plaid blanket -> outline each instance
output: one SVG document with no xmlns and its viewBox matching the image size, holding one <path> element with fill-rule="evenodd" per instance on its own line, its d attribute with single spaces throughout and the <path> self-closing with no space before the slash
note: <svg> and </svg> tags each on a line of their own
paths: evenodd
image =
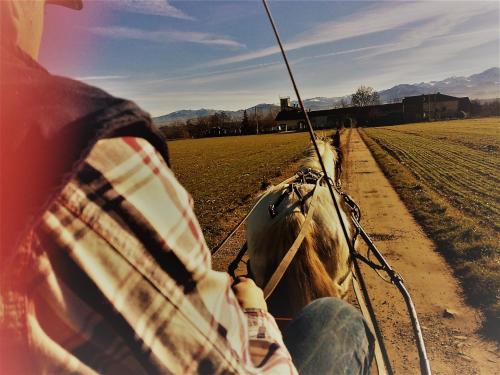
<svg viewBox="0 0 500 375">
<path fill-rule="evenodd" d="M 210 254 L 192 208 L 192 199 L 178 182 L 161 157 L 146 140 L 128 137 L 100 140 L 77 173 L 43 217 L 42 223 L 26 240 L 18 256 L 16 267 L 2 276 L 2 308 L 0 312 L 1 351 L 6 361 L 16 362 L 13 366 L 22 371 L 53 374 L 58 373 L 177 373 L 269 373 L 292 374 L 296 372 L 275 321 L 268 313 L 258 310 L 242 311 L 231 289 L 229 275 L 212 271 Z"/>
</svg>

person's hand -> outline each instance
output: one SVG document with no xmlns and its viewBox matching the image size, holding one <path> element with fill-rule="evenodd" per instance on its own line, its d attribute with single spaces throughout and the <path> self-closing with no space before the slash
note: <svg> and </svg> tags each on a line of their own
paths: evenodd
<svg viewBox="0 0 500 375">
<path fill-rule="evenodd" d="M 243 309 L 250 309 L 254 308 L 264 310 L 262 311 L 267 311 L 267 305 L 265 301 L 263 291 L 256 285 L 252 279 L 244 277 L 238 277 L 233 284 L 232 288 L 237 298 L 240 305 Z"/>
</svg>

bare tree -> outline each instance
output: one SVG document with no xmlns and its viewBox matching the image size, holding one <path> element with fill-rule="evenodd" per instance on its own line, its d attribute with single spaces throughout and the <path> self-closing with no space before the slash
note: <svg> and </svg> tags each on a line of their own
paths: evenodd
<svg viewBox="0 0 500 375">
<path fill-rule="evenodd" d="M 349 107 L 349 103 L 350 104 L 348 100 L 344 97 L 342 97 L 340 101 L 340 108 L 344 108 Z"/>
<path fill-rule="evenodd" d="M 361 107 L 371 105 L 375 105 L 380 103 L 379 94 L 371 87 L 366 86 L 362 85 L 357 90 L 352 96 L 351 103 L 354 106 Z"/>
</svg>

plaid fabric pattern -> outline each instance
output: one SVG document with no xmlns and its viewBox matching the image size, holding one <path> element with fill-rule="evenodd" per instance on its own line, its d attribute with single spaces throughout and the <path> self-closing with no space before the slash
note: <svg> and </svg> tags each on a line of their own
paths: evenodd
<svg viewBox="0 0 500 375">
<path fill-rule="evenodd" d="M 177 181 L 170 169 L 147 141 L 137 138 L 126 137 L 103 140 L 98 143 L 74 178 L 43 217 L 43 221 L 27 245 L 29 260 L 21 271 L 22 287 L 17 287 L 18 301 L 27 302 L 16 311 L 20 322 L 25 322 L 26 342 L 30 350 L 26 353 L 39 373 L 135 373 L 172 373 L 176 374 L 199 373 L 267 373 L 292 374 L 296 372 L 275 321 L 269 314 L 258 310 L 242 311 L 231 289 L 229 275 L 212 271 L 210 254 L 192 208 L 192 199 Z M 4 314 L 2 325 L 11 318 Z"/>
</svg>

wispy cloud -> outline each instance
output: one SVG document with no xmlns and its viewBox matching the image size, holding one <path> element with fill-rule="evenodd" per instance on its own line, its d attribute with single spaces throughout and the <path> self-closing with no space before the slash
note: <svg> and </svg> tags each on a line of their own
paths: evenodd
<svg viewBox="0 0 500 375">
<path fill-rule="evenodd" d="M 385 43 L 369 46 L 363 47 L 344 50 L 339 50 L 327 53 L 320 54 L 314 55 L 310 55 L 295 59 L 291 62 L 294 64 L 298 64 L 310 60 L 314 60 L 318 59 L 323 58 L 338 56 L 350 54 L 363 52 L 373 50 L 378 50 L 385 47 L 389 47 L 395 45 L 395 43 Z"/>
<path fill-rule="evenodd" d="M 186 42 L 206 45 L 210 45 L 237 48 L 244 48 L 245 45 L 227 37 L 216 35 L 209 33 L 182 31 L 170 30 L 148 31 L 134 28 L 115 26 L 108 27 L 96 27 L 90 28 L 91 32 L 98 35 L 119 39 L 131 39 L 148 41 L 157 43 L 176 42 Z"/>
<path fill-rule="evenodd" d="M 183 75 L 177 75 L 145 82 L 146 84 L 150 84 L 170 82 L 189 82 L 185 80 L 192 80 L 191 82 L 197 82 L 193 80 L 199 79 L 205 79 L 211 77 L 225 76 L 229 73 L 245 73 L 249 71 L 259 72 L 269 67 L 284 64 L 280 61 L 274 61 L 274 62 L 254 64 L 250 65 L 241 66 L 233 68 L 217 70 L 207 72 L 199 73 L 195 73 Z"/>
<path fill-rule="evenodd" d="M 410 42 L 414 45 L 421 43 L 427 38 L 448 32 L 461 23 L 479 14 L 483 14 L 499 10 L 495 2 L 484 3 L 479 7 L 472 2 L 455 4 L 451 6 L 446 2 L 433 2 L 431 7 L 427 2 L 410 2 L 393 3 L 387 3 L 377 4 L 339 20 L 321 23 L 297 36 L 292 41 L 285 43 L 288 51 L 295 50 L 316 45 L 335 42 L 351 38 L 393 30 L 398 33 L 402 27 L 413 27 L 414 31 L 406 34 L 406 42 Z M 203 66 L 215 66 L 242 62 L 270 56 L 279 53 L 277 45 L 212 61 Z M 433 28 L 429 28 L 427 24 L 432 20 Z M 418 22 L 422 25 L 415 26 Z"/>
<path fill-rule="evenodd" d="M 281 59 L 270 62 L 253 64 L 223 69 L 214 70 L 206 72 L 172 76 L 144 82 L 144 84 L 162 84 L 168 82 L 181 82 L 184 84 L 203 84 L 216 82 L 224 80 L 231 80 L 241 78 L 249 74 L 256 74 L 255 78 L 258 78 L 258 74 L 275 69 L 275 68 L 284 69 L 284 65 Z M 338 50 L 331 52 L 322 54 L 306 56 L 290 60 L 293 66 L 299 64 L 312 60 L 329 57 L 358 53 L 392 45 L 394 43 L 388 43 L 371 46 L 342 50 Z"/>
<path fill-rule="evenodd" d="M 85 81 L 102 81 L 115 80 L 124 79 L 128 78 L 128 76 L 116 75 L 102 75 L 100 76 L 87 76 L 75 77 L 75 79 Z"/>
<path fill-rule="evenodd" d="M 148 15 L 152 15 L 170 17 L 187 20 L 193 20 L 195 19 L 181 10 L 173 6 L 166 0 L 106 0 L 104 3 L 116 9 L 128 12 Z"/>
<path fill-rule="evenodd" d="M 238 85 L 246 80 L 256 80 L 260 78 L 264 72 L 283 70 L 283 65 L 281 61 L 267 64 L 262 64 L 234 71 L 226 71 L 226 72 L 196 77 L 186 80 L 182 83 L 197 86 L 225 82 L 233 82 Z"/>
<path fill-rule="evenodd" d="M 407 51 L 402 55 L 398 56 L 393 56 L 389 59 L 384 59 L 385 69 L 410 69 L 414 70 L 426 66 L 446 61 L 455 57 L 463 52 L 479 46 L 493 42 L 498 41 L 498 29 L 492 28 L 487 28 L 470 32 L 434 37 L 430 43 L 424 44 Z M 374 61 L 375 55 L 369 61 Z"/>
<path fill-rule="evenodd" d="M 467 33 L 457 32 L 457 26 L 473 17 L 486 12 L 480 8 L 476 8 L 463 12 L 457 12 L 445 14 L 441 14 L 422 23 L 417 27 L 401 33 L 396 37 L 397 41 L 364 56 L 365 58 L 369 58 L 399 51 L 408 51 L 431 44 L 435 44 L 440 39 L 449 37 L 455 40 L 462 37 L 469 38 L 465 43 L 470 43 L 472 38 L 477 41 L 477 45 L 481 43 L 475 36 L 481 34 L 481 38 L 486 38 L 488 39 L 495 38 L 499 39 L 498 34 L 498 30 L 486 29 L 482 29 Z M 452 47 L 460 47 L 460 45 L 452 44 L 444 51 L 452 51 Z"/>
</svg>

